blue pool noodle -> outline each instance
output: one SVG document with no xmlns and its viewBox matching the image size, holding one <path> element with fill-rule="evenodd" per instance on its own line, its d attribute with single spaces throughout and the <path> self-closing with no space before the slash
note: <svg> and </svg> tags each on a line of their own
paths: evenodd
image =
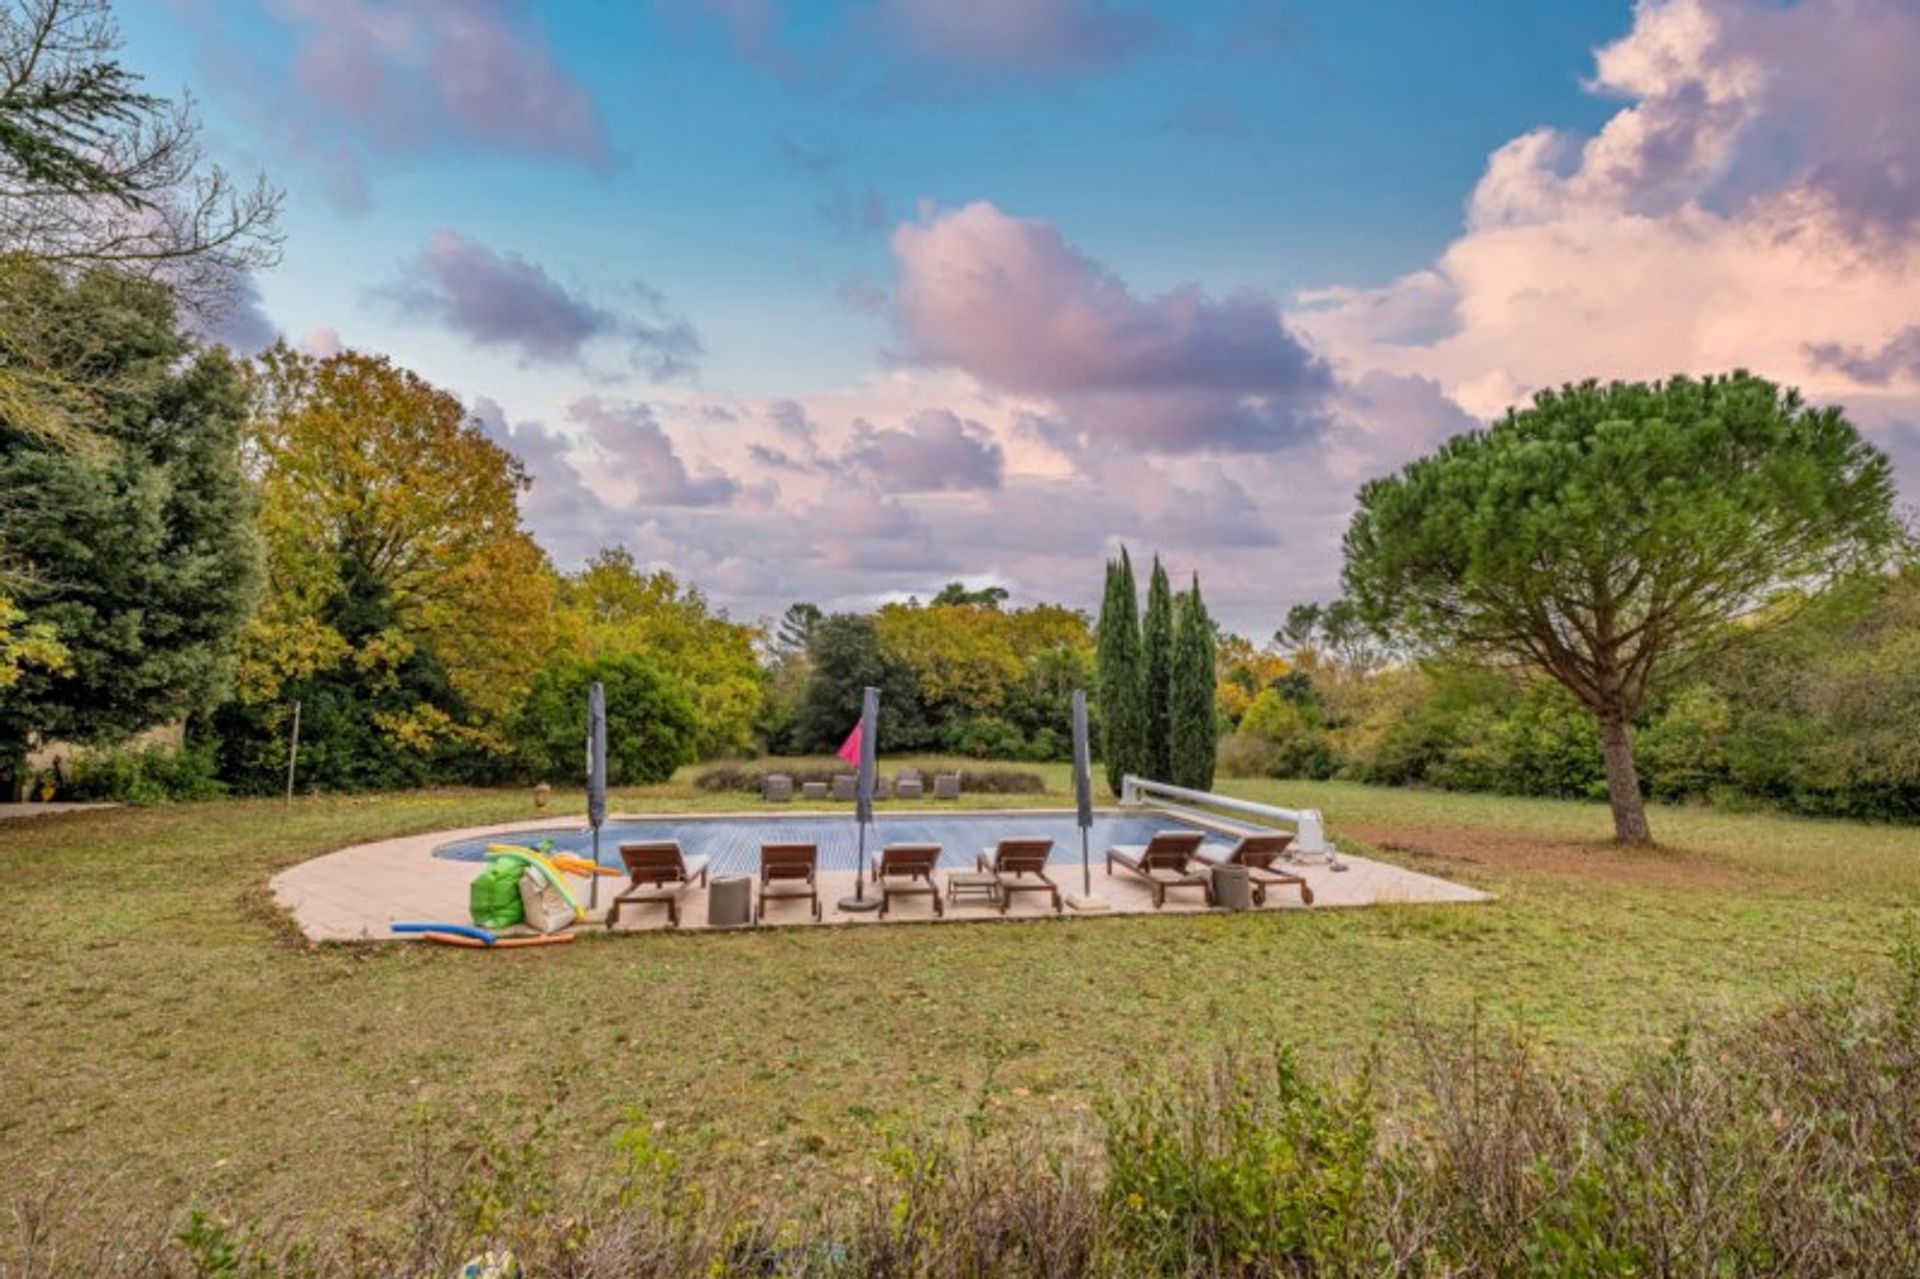
<svg viewBox="0 0 1920 1279">
<path fill-rule="evenodd" d="M 423 933 L 431 931 L 466 936 L 489 945 L 496 944 L 497 938 L 493 933 L 485 929 L 469 925 L 446 923 L 409 923 L 392 923 L 391 928 L 394 933 Z"/>
</svg>

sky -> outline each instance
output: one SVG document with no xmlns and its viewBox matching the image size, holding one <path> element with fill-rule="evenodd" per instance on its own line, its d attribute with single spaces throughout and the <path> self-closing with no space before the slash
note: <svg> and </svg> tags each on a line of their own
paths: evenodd
<svg viewBox="0 0 1920 1279">
<path fill-rule="evenodd" d="M 1119 545 L 1200 578 L 1214 614 L 1244 635 L 1268 637 L 1292 603 L 1337 596 L 1341 542 L 1357 488 L 1560 382 L 1750 369 L 1840 406 L 1895 462 L 1905 500 L 1920 490 L 1920 8 L 1918 0 L 1494 0 L 1466 7 L 1419 0 L 808 0 L 147 0 L 119 5 L 126 60 L 158 93 L 191 92 L 211 160 L 285 189 L 285 257 L 212 332 L 242 351 L 271 343 L 380 352 L 458 395 L 533 477 L 523 514 L 563 570 L 616 543 L 698 585 L 740 620 L 776 617 L 794 600 L 855 609 L 962 581 L 1090 609 Z"/>
</svg>

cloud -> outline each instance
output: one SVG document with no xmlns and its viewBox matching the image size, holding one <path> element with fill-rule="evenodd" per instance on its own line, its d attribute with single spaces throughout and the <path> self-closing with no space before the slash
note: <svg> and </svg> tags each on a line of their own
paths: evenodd
<svg viewBox="0 0 1920 1279">
<path fill-rule="evenodd" d="M 236 93 L 240 112 L 290 157 L 317 171 L 335 202 L 348 210 L 364 208 L 368 200 L 365 160 L 372 154 L 389 156 L 484 148 L 606 166 L 610 153 L 597 110 L 587 89 L 556 60 L 525 0 L 267 0 L 264 8 L 292 37 L 285 62 L 271 61 L 226 35 L 251 14 L 228 0 L 206 9 L 211 77 Z"/>
<path fill-rule="evenodd" d="M 1920 63 L 1920 15 L 1907 0 L 1808 0 L 1789 6 L 1760 0 L 1640 0 L 1631 33 L 1597 52 L 1591 90 L 1629 101 L 1593 137 L 1580 139 L 1546 127 L 1527 133 L 1497 151 L 1470 203 L 1470 229 L 1562 219 L 1583 209 L 1660 216 L 1694 205 L 1732 213 L 1760 192 L 1798 191 L 1852 229 L 1911 230 L 1920 218 L 1920 94 L 1912 93 L 1911 69 Z"/>
<path fill-rule="evenodd" d="M 891 242 L 898 269 L 896 308 L 898 323 L 916 359 L 957 368 L 1000 390 L 1055 399 L 1087 430 L 1146 448 L 1173 452 L 1205 447 L 1245 450 L 1274 447 L 1312 432 L 1317 402 L 1331 383 L 1326 368 L 1288 330 L 1273 299 L 1249 292 L 1215 300 L 1190 285 L 1150 299 L 1138 297 L 1124 282 L 1079 252 L 1049 223 L 1008 216 L 989 203 L 979 202 L 896 230 Z"/>
<path fill-rule="evenodd" d="M 636 285 L 636 298 L 654 312 L 654 319 L 618 314 L 567 290 L 538 265 L 514 253 L 498 253 L 457 233 L 445 229 L 435 232 L 423 253 L 403 265 L 403 279 L 378 293 L 409 317 L 433 321 L 480 344 L 515 347 L 532 363 L 582 362 L 591 343 L 604 338 L 625 345 L 632 366 L 658 381 L 691 373 L 702 348 L 698 336 L 685 320 L 666 313 L 657 293 Z"/>
<path fill-rule="evenodd" d="M 593 481 L 538 516 L 563 528 L 602 527 L 641 556 L 710 585 L 739 610 L 771 617 L 796 598 L 844 608 L 929 589 L 957 574 L 1009 583 L 1017 599 L 1096 604 L 1099 559 L 1123 538 L 1141 555 L 1159 549 L 1177 574 L 1196 567 L 1221 618 L 1246 635 L 1268 634 L 1290 603 L 1339 591 L 1339 546 L 1357 486 L 1561 380 L 1752 368 L 1837 404 L 1895 459 L 1903 484 L 1920 483 L 1920 233 L 1911 198 L 1914 102 L 1896 73 L 1920 28 L 1920 9 L 1879 0 L 1667 0 L 1638 7 L 1631 32 L 1598 52 L 1590 86 L 1614 101 L 1612 117 L 1590 135 L 1530 129 L 1492 153 L 1450 245 L 1394 282 L 1314 290 L 1284 304 L 1265 295 L 1143 291 L 1077 248 L 1059 229 L 981 204 L 928 215 L 892 235 L 895 275 L 887 296 L 903 356 L 853 386 L 777 401 L 677 390 L 649 404 L 644 435 L 665 492 L 732 485 L 725 502 L 646 505 L 596 431 L 570 417 L 571 457 Z"/>
<path fill-rule="evenodd" d="M 878 0 L 866 14 L 867 21 L 897 56 L 909 61 L 932 63 L 969 71 L 1022 74 L 1048 74 L 1105 69 L 1123 63 L 1142 51 L 1156 35 L 1156 24 L 1143 9 L 1122 6 L 1105 0 L 972 0 L 960 5 L 947 0 Z"/>
<path fill-rule="evenodd" d="M 596 550 L 619 541 L 616 513 L 587 488 L 571 458 L 572 445 L 566 437 L 530 420 L 511 424 L 503 407 L 490 397 L 480 396 L 473 399 L 470 409 L 486 437 L 521 460 L 532 486 L 520 499 L 521 513 L 550 554 L 563 565 L 582 562 Z"/>
<path fill-rule="evenodd" d="M 236 355 L 249 358 L 272 345 L 278 338 L 278 329 L 265 311 L 258 283 L 250 273 L 240 272 L 230 277 L 222 294 L 211 307 L 183 309 L 181 319 L 188 332 L 203 342 L 225 346 Z"/>
<path fill-rule="evenodd" d="M 343 343 L 337 329 L 330 326 L 316 326 L 307 330 L 302 336 L 298 345 L 300 350 L 319 359 L 327 359 L 340 353 L 343 348 Z"/>
<path fill-rule="evenodd" d="M 569 419 L 582 426 L 612 468 L 606 479 L 632 493 L 628 506 L 703 507 L 723 505 L 732 500 L 740 485 L 730 476 L 714 471 L 692 475 L 648 405 L 636 403 L 610 403 L 591 395 L 573 402 L 567 409 Z"/>
<path fill-rule="evenodd" d="M 1663 0 L 1640 3 L 1628 34 L 1597 52 L 1592 88 L 1624 102 L 1591 137 L 1534 129 L 1495 151 L 1468 203 L 1467 224 L 1436 262 L 1380 289 L 1326 290 L 1305 297 L 1291 319 L 1352 379 L 1369 371 L 1426 380 L 1466 412 L 1490 418 L 1544 386 L 1591 376 L 1641 378 L 1745 368 L 1802 388 L 1814 400 L 1862 407 L 1866 388 L 1890 386 L 1911 366 L 1914 299 L 1920 292 L 1920 100 L 1897 69 L 1920 57 L 1920 8 L 1884 0 Z M 1870 437 L 1896 452 L 1905 445 L 1893 424 L 1920 418 L 1911 388 L 1906 411 L 1881 404 L 1860 422 Z M 1374 456 L 1384 466 L 1405 460 L 1383 447 Z"/>
<path fill-rule="evenodd" d="M 980 80 L 1036 79 L 1101 72 L 1123 66 L 1151 49 L 1165 34 L 1145 5 L 1111 0 L 881 0 L 846 7 L 822 19 L 806 9 L 769 0 L 654 0 L 654 10 L 684 34 L 709 24 L 718 28 L 738 58 L 791 84 L 817 88 L 845 83 L 849 78 L 872 71 L 887 96 L 921 95 L 977 84 Z M 789 21 L 805 12 L 807 23 Z"/>
<path fill-rule="evenodd" d="M 1876 350 L 1830 342 L 1808 345 L 1809 358 L 1818 366 L 1838 370 L 1859 383 L 1879 387 L 1904 377 L 1920 382 L 1920 326 L 1909 326 L 1896 333 Z"/>
<path fill-rule="evenodd" d="M 586 90 L 561 68 L 529 20 L 527 7 L 515 0 L 273 0 L 269 8 L 294 29 L 298 42 L 292 75 L 303 99 L 353 123 L 381 149 L 412 150 L 439 134 L 509 149 L 576 158 L 598 165 L 606 159 L 606 145 L 595 109 Z"/>
<path fill-rule="evenodd" d="M 1005 455 L 980 423 L 963 419 L 945 409 L 929 409 L 918 414 L 902 429 L 882 430 L 862 421 L 848 459 L 886 488 L 900 492 L 921 492 L 991 490 L 1000 487 Z"/>
</svg>

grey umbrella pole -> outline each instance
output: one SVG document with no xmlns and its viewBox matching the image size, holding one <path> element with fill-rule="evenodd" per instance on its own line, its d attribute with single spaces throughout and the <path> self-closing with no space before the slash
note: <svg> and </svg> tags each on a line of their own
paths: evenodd
<svg viewBox="0 0 1920 1279">
<path fill-rule="evenodd" d="M 867 827 L 873 820 L 872 802 L 875 788 L 878 688 L 869 687 L 864 690 L 861 723 L 860 761 L 856 793 L 856 820 L 858 824 L 856 877 L 856 891 L 852 896 L 841 899 L 838 904 L 839 910 L 857 913 L 877 908 L 880 902 L 864 897 L 866 870 L 865 850 Z"/>
</svg>

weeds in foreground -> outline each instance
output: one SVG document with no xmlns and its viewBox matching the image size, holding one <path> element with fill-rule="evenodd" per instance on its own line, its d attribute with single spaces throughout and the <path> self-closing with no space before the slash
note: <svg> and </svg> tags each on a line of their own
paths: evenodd
<svg viewBox="0 0 1920 1279">
<path fill-rule="evenodd" d="M 1072 1153 L 981 1147 L 973 1138 L 895 1143 L 875 1184 L 790 1217 L 688 1174 L 663 1134 L 637 1114 L 620 1129 L 600 1180 L 561 1185 L 548 1170 L 548 1130 L 451 1134 L 423 1116 L 405 1227 L 384 1232 L 328 1231 L 312 1223 L 234 1223 L 195 1207 L 166 1223 L 130 1217 L 111 1240 L 68 1238 L 53 1198 L 18 1204 L 0 1250 L 0 1277 L 91 1275 L 255 1279 L 360 1275 L 451 1276 L 476 1255 L 511 1256 L 521 1276 L 581 1279 L 710 1276 L 1116 1279 L 1120 1276 L 1585 1275 L 1891 1275 L 1920 1273 L 1920 950 L 1904 947 L 1890 979 L 1807 997 L 1754 1024 L 1687 1033 L 1604 1086 L 1557 1075 L 1522 1041 L 1416 1027 L 1421 1086 L 1387 1106 L 1367 1072 L 1335 1084 L 1313 1078 L 1288 1051 L 1234 1056 L 1111 1098 L 1099 1110 L 1095 1145 Z"/>
</svg>

